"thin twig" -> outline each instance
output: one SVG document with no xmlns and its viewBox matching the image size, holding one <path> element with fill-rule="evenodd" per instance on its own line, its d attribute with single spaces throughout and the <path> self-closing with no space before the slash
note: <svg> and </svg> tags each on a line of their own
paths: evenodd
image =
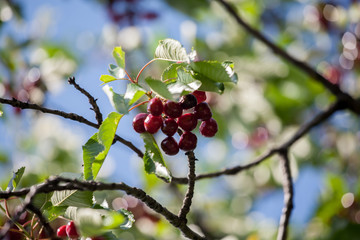
<svg viewBox="0 0 360 240">
<path fill-rule="evenodd" d="M 23 109 L 31 109 L 41 111 L 41 112 L 55 115 L 60 116 L 64 118 L 73 120 L 87 125 L 93 127 L 97 129 L 99 128 L 99 125 L 88 120 L 83 117 L 78 115 L 74 113 L 68 113 L 61 111 L 47 108 L 40 106 L 36 104 L 32 104 L 23 102 L 16 99 L 11 99 L 13 100 L 8 99 L 0 98 L 0 103 L 5 104 L 6 104 Z M 115 135 L 114 142 L 118 141 L 131 149 L 141 158 L 143 157 L 143 154 L 140 149 L 139 149 L 130 142 L 117 135 Z"/>
<path fill-rule="evenodd" d="M 324 122 L 337 111 L 346 108 L 342 101 L 338 100 L 325 111 L 321 112 L 317 115 L 310 121 L 302 125 L 294 135 L 288 140 L 279 147 L 271 149 L 271 150 L 259 157 L 251 163 L 242 166 L 240 165 L 234 167 L 211 173 L 203 174 L 196 176 L 195 180 L 198 180 L 208 178 L 212 178 L 221 176 L 226 175 L 234 175 L 244 170 L 250 169 L 255 166 L 277 153 L 278 153 L 284 149 L 288 149 L 298 140 L 316 126 Z M 188 182 L 187 178 L 179 178 L 173 177 L 172 179 L 172 183 L 187 184 Z"/>
<path fill-rule="evenodd" d="M 183 204 L 180 210 L 178 215 L 181 221 L 183 221 L 187 224 L 187 219 L 186 217 L 190 210 L 190 207 L 192 203 L 192 199 L 194 194 L 195 178 L 196 177 L 195 170 L 195 163 L 197 159 L 196 159 L 193 151 L 190 151 L 186 153 L 188 157 L 189 174 L 188 175 L 188 188 L 187 192 L 183 201 Z"/>
<path fill-rule="evenodd" d="M 69 77 L 68 82 L 69 84 L 74 86 L 75 88 L 76 89 L 88 98 L 89 102 L 90 103 L 92 107 L 91 110 L 93 110 L 95 114 L 95 116 L 99 126 L 100 126 L 103 120 L 103 117 L 98 105 L 96 104 L 97 99 L 96 99 L 88 92 L 77 84 L 75 80 L 75 77 Z"/>
<path fill-rule="evenodd" d="M 187 237 L 191 239 L 198 239 L 203 240 L 205 238 L 196 233 L 189 228 L 178 216 L 171 212 L 154 199 L 145 193 L 142 189 L 131 187 L 124 183 L 104 183 L 92 181 L 82 181 L 75 179 L 70 179 L 59 177 L 52 177 L 45 182 L 37 185 L 32 186 L 31 188 L 24 188 L 17 191 L 10 192 L 8 191 L 0 191 L 0 198 L 4 198 L 7 199 L 14 196 L 20 197 L 26 195 L 26 199 L 31 199 L 31 196 L 41 193 L 47 193 L 55 191 L 69 190 L 90 191 L 113 190 L 121 190 L 125 192 L 129 195 L 133 196 L 145 203 L 148 207 L 166 218 L 173 226 L 177 228 Z"/>
<path fill-rule="evenodd" d="M 38 218 L 40 222 L 44 228 L 47 234 L 52 238 L 55 236 L 55 232 L 54 231 L 51 227 L 48 221 L 45 216 L 41 213 L 42 212 L 31 203 L 29 203 L 27 207 L 27 209 L 33 212 Z"/>
<path fill-rule="evenodd" d="M 285 150 L 279 153 L 281 157 L 280 162 L 284 178 L 283 182 L 284 196 L 284 205 L 281 216 L 277 238 L 277 240 L 286 240 L 287 238 L 287 230 L 289 223 L 290 218 L 293 207 L 293 200 L 294 194 L 292 178 L 291 173 L 290 164 L 288 156 L 288 152 L 289 151 Z"/>
</svg>

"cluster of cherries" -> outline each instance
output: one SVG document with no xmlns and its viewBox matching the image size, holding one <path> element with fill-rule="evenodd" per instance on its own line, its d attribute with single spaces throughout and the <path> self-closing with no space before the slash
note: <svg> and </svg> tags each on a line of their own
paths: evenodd
<svg viewBox="0 0 360 240">
<path fill-rule="evenodd" d="M 161 142 L 161 149 L 168 155 L 176 155 L 180 149 L 184 151 L 190 151 L 195 149 L 197 144 L 197 136 L 190 131 L 195 129 L 199 120 L 202 121 L 199 129 L 201 134 L 206 137 L 213 137 L 218 130 L 217 122 L 212 117 L 212 113 L 209 105 L 205 102 L 206 98 L 206 93 L 202 91 L 194 91 L 193 93 L 182 96 L 178 103 L 167 99 L 164 103 L 160 98 L 153 98 L 148 102 L 147 111 L 149 113 L 140 113 L 135 116 L 133 120 L 133 127 L 136 132 L 141 133 L 147 132 L 151 134 L 157 133 L 160 128 L 167 137 Z M 178 130 L 181 136 L 178 144 L 173 136 Z"/>
<path fill-rule="evenodd" d="M 60 226 L 57 230 L 57 236 L 61 238 L 69 237 L 71 239 L 78 239 L 80 236 L 77 231 L 76 227 L 73 221 L 70 221 L 68 224 Z M 104 238 L 102 237 L 91 237 L 93 238 L 88 238 L 86 239 L 95 240 L 104 240 Z"/>
</svg>

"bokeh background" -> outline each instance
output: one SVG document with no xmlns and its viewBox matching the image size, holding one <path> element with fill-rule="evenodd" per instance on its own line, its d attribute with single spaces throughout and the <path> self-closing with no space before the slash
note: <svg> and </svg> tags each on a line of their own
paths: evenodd
<svg viewBox="0 0 360 240">
<path fill-rule="evenodd" d="M 200 138 L 195 153 L 198 159 L 197 174 L 251 162 L 254 158 L 273 146 L 279 145 L 291 136 L 299 126 L 334 101 L 334 97 L 321 86 L 296 68 L 276 56 L 265 46 L 239 27 L 229 15 L 216 1 L 136 0 L 113 0 L 43 1 L 8 0 L 0 2 L 0 97 L 17 99 L 68 112 L 73 112 L 95 121 L 86 98 L 66 83 L 69 76 L 75 76 L 77 82 L 96 98 L 104 116 L 113 111 L 99 81 L 100 74 L 107 74 L 108 65 L 114 62 L 111 55 L 112 48 L 119 45 L 126 51 L 127 69 L 133 77 L 145 63 L 152 59 L 158 41 L 165 38 L 173 38 L 180 41 L 189 52 L 194 46 L 201 60 L 233 60 L 240 80 L 236 86 L 227 86 L 223 95 L 208 94 L 208 101 L 212 108 L 220 129 L 216 137 L 211 139 Z M 359 119 L 347 112 L 339 112 L 328 121 L 297 142 L 291 149 L 290 154 L 295 186 L 295 207 L 291 219 L 290 239 L 357 239 L 360 233 L 359 138 Z M 360 96 L 359 68 L 360 64 L 360 1 L 271 0 L 263 1 L 239 0 L 232 2 L 244 19 L 293 56 L 308 63 L 344 90 L 356 97 Z M 282 177 L 278 160 L 275 156 L 251 170 L 232 176 L 197 181 L 190 221 L 194 227 L 216 238 L 225 240 L 248 239 L 274 239 L 283 204 Z M 28 110 L 19 110 L 0 104 L 0 184 L 5 190 L 13 171 L 22 166 L 27 167 L 20 186 L 29 186 L 61 172 L 82 172 L 82 146 L 97 130 L 73 121 Z M 120 181 L 142 188 L 170 209 L 176 211 L 181 205 L 181 198 L 186 190 L 186 186 L 170 186 L 144 172 L 142 161 L 127 147 L 117 143 L 112 147 L 98 177 L 105 181 Z M 117 233 L 120 239 L 181 239 L 179 232 L 136 200 L 119 192 L 101 192 L 97 197 L 108 201 L 114 209 L 124 207 L 132 210 L 137 220 L 132 229 Z M 117 133 L 143 150 L 142 141 L 131 125 L 134 111 L 121 120 Z M 187 176 L 187 161 L 183 153 L 173 157 L 166 157 L 166 162 L 174 176 Z M 159 77 L 167 63 L 153 63 L 142 76 Z M 126 82 L 118 81 L 110 84 L 118 94 L 125 91 Z M 164 137 L 160 133 L 156 136 L 159 140 Z"/>
</svg>

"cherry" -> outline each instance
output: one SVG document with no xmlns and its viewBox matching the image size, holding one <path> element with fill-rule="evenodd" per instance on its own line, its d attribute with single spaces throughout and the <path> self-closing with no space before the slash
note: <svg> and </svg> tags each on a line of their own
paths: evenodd
<svg viewBox="0 0 360 240">
<path fill-rule="evenodd" d="M 208 119 L 210 120 L 202 121 L 202 122 L 199 128 L 201 134 L 206 137 L 213 137 L 216 133 L 218 130 L 218 126 L 216 121 L 212 118 Z"/>
<path fill-rule="evenodd" d="M 197 118 L 198 119 L 203 120 L 207 120 L 211 118 L 212 117 L 212 113 L 210 108 L 208 104 L 204 102 L 200 102 L 194 109 L 194 113 Z"/>
<path fill-rule="evenodd" d="M 203 91 L 195 91 L 191 94 L 194 95 L 196 97 L 197 101 L 198 104 L 205 101 L 206 99 L 206 93 Z"/>
<path fill-rule="evenodd" d="M 177 118 L 181 116 L 183 111 L 183 110 L 180 103 L 175 102 L 170 100 L 167 100 L 164 106 L 164 111 L 165 115 L 166 115 L 172 118 Z"/>
<path fill-rule="evenodd" d="M 136 115 L 133 120 L 133 127 L 136 132 L 141 133 L 145 132 L 146 130 L 144 126 L 144 122 L 146 118 L 149 115 L 145 113 L 140 113 Z"/>
<path fill-rule="evenodd" d="M 76 229 L 75 225 L 73 221 L 69 222 L 66 226 L 66 233 L 68 237 L 73 238 L 78 238 L 79 236 L 79 235 Z"/>
<path fill-rule="evenodd" d="M 179 101 L 179 104 L 180 102 L 182 108 L 185 109 L 189 109 L 197 105 L 197 100 L 195 96 L 190 94 L 189 94 L 182 96 Z"/>
<path fill-rule="evenodd" d="M 173 136 L 176 132 L 178 128 L 178 125 L 174 119 L 168 118 L 169 119 L 165 119 L 164 122 L 163 126 L 161 128 L 162 132 L 167 135 L 169 136 Z"/>
<path fill-rule="evenodd" d="M 177 122 L 179 126 L 180 127 L 185 131 L 190 131 L 196 128 L 197 124 L 197 119 L 195 115 L 196 114 L 191 113 L 187 113 L 179 117 Z"/>
<path fill-rule="evenodd" d="M 144 122 L 145 130 L 150 133 L 153 134 L 157 132 L 161 127 L 163 125 L 163 121 L 161 116 L 155 116 L 151 114 L 149 114 L 146 118 Z"/>
<path fill-rule="evenodd" d="M 168 155 L 176 155 L 179 151 L 179 147 L 177 143 L 173 137 L 166 137 L 161 143 L 161 147 L 164 152 Z"/>
<path fill-rule="evenodd" d="M 154 98 L 150 100 L 147 106 L 147 111 L 152 114 L 152 115 L 157 116 L 161 115 L 163 111 L 163 105 L 162 101 L 158 98 Z"/>
<path fill-rule="evenodd" d="M 65 225 L 60 226 L 57 230 L 57 236 L 61 238 L 66 237 L 67 237 L 66 228 L 67 226 Z"/>
<path fill-rule="evenodd" d="M 196 135 L 190 132 L 184 132 L 181 136 L 179 142 L 179 148 L 182 150 L 186 151 L 190 151 L 195 149 L 197 144 L 197 139 Z"/>
</svg>

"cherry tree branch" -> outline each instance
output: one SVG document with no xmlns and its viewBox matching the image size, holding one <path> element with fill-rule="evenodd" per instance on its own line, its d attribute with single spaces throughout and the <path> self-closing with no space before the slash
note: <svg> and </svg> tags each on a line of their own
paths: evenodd
<svg viewBox="0 0 360 240">
<path fill-rule="evenodd" d="M 294 143 L 306 134 L 313 128 L 324 122 L 336 112 L 336 111 L 344 109 L 346 106 L 343 101 L 338 100 L 326 110 L 321 112 L 308 122 L 302 125 L 291 138 L 281 145 L 279 147 L 273 148 L 250 163 L 246 165 L 239 165 L 234 167 L 211 173 L 197 175 L 195 179 L 196 180 L 211 178 L 217 177 L 225 175 L 234 175 L 240 172 L 251 168 L 259 164 L 275 154 L 277 154 L 286 149 L 288 150 Z M 172 183 L 185 184 L 189 183 L 187 178 L 179 178 L 173 177 L 172 179 Z"/>
<path fill-rule="evenodd" d="M 92 107 L 91 110 L 93 110 L 95 114 L 95 116 L 99 126 L 100 126 L 103 120 L 103 117 L 101 112 L 96 102 L 97 100 L 88 92 L 77 84 L 75 80 L 75 77 L 69 77 L 68 82 L 69 84 L 74 86 L 75 88 L 76 89 L 88 98 L 89 102 L 90 103 Z"/>
<path fill-rule="evenodd" d="M 197 159 L 196 159 L 193 151 L 190 151 L 185 154 L 188 156 L 189 173 L 188 176 L 188 189 L 181 208 L 178 215 L 180 219 L 186 223 L 187 221 L 186 215 L 189 213 L 191 204 L 192 204 L 192 199 L 194 194 L 195 178 L 196 177 L 195 170 L 195 163 Z"/>
<path fill-rule="evenodd" d="M 93 181 L 82 181 L 75 179 L 71 179 L 60 177 L 51 177 L 46 182 L 36 185 L 35 185 L 30 188 L 24 188 L 17 191 L 10 192 L 8 191 L 0 191 L 0 198 L 4 198 L 7 199 L 14 196 L 19 197 L 26 195 L 24 207 L 26 208 L 27 204 L 31 203 L 32 197 L 40 193 L 47 193 L 55 191 L 68 190 L 90 191 L 113 190 L 121 190 L 145 203 L 147 206 L 167 219 L 167 221 L 177 228 L 187 237 L 191 239 L 195 239 L 204 240 L 205 238 L 196 233 L 192 230 L 176 215 L 163 206 L 153 198 L 145 193 L 143 190 L 135 187 L 131 187 L 124 183 L 105 183 Z"/>
<path fill-rule="evenodd" d="M 287 230 L 289 223 L 290 218 L 293 207 L 293 204 L 294 192 L 292 179 L 289 159 L 288 156 L 288 152 L 286 148 L 285 150 L 280 152 L 279 154 L 281 158 L 280 161 L 282 171 L 284 179 L 283 181 L 284 197 L 284 206 L 283 208 L 278 231 L 277 240 L 286 240 L 287 238 Z"/>
</svg>

